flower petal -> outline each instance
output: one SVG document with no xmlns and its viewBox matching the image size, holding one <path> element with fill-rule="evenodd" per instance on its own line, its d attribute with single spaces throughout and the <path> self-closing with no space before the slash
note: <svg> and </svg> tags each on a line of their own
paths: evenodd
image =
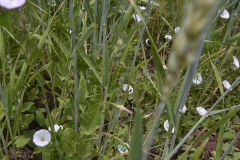
<svg viewBox="0 0 240 160">
<path fill-rule="evenodd" d="M 51 135 L 49 131 L 45 129 L 41 129 L 34 133 L 33 137 L 33 141 L 35 144 L 36 145 L 40 147 L 44 147 L 44 146 L 48 145 L 51 140 Z"/>
<path fill-rule="evenodd" d="M 224 87 L 224 88 L 229 89 L 231 90 L 230 86 L 231 88 L 231 84 L 226 80 L 225 79 L 222 83 Z"/>
<path fill-rule="evenodd" d="M 145 42 L 147 45 L 148 46 L 150 46 L 149 39 L 146 39 Z"/>
<path fill-rule="evenodd" d="M 146 7 L 144 6 L 139 6 L 139 9 L 142 10 L 146 10 Z"/>
<path fill-rule="evenodd" d="M 127 90 L 128 87 L 128 92 L 129 95 L 133 93 L 133 91 L 134 91 L 132 86 L 128 84 L 124 84 L 123 87 L 122 87 L 124 92 L 126 92 Z"/>
<path fill-rule="evenodd" d="M 172 39 L 172 36 L 170 35 L 165 35 L 164 38 L 170 40 Z"/>
<path fill-rule="evenodd" d="M 130 148 L 129 144 L 126 143 L 118 145 L 118 151 L 122 154 L 127 154 L 129 152 L 128 149 L 129 148 Z"/>
<path fill-rule="evenodd" d="M 233 58 L 233 64 L 237 67 L 235 68 L 239 68 L 239 61 L 234 55 Z"/>
<path fill-rule="evenodd" d="M 186 113 L 187 109 L 185 104 L 182 109 L 179 110 L 179 112 L 184 113 L 182 114 Z"/>
<path fill-rule="evenodd" d="M 164 128 L 168 133 L 169 127 L 169 123 L 167 119 L 164 123 Z M 174 128 L 172 128 L 172 133 L 174 133 Z"/>
<path fill-rule="evenodd" d="M 200 73 L 196 73 L 195 77 L 194 77 L 192 82 L 195 84 L 197 84 L 197 85 L 202 83 L 202 77 Z"/>
<path fill-rule="evenodd" d="M 0 0 L 0 6 L 1 6 L 8 9 L 12 9 L 20 7 L 25 4 L 26 0 Z"/>
<path fill-rule="evenodd" d="M 176 34 L 180 32 L 181 32 L 182 28 L 180 27 L 176 27 L 174 30 Z"/>
<path fill-rule="evenodd" d="M 198 113 L 202 116 L 205 116 L 203 115 L 207 114 L 207 110 L 202 107 L 197 107 L 196 109 Z"/>
<path fill-rule="evenodd" d="M 138 14 L 134 14 L 132 15 L 134 19 L 136 22 L 140 22 L 141 20 L 140 16 Z"/>
<path fill-rule="evenodd" d="M 230 15 L 228 11 L 225 9 L 224 9 L 220 15 L 220 17 L 222 17 L 224 19 L 229 19 Z"/>
</svg>

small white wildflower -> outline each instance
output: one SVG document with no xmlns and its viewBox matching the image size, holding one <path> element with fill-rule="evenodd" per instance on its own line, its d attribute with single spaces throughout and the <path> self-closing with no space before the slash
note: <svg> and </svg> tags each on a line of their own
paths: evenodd
<svg viewBox="0 0 240 160">
<path fill-rule="evenodd" d="M 150 46 L 149 39 L 146 39 L 145 42 L 147 45 L 148 46 Z"/>
<path fill-rule="evenodd" d="M 222 83 L 224 87 L 224 88 L 232 90 L 229 88 L 231 87 L 230 83 L 226 80 L 225 79 Z"/>
<path fill-rule="evenodd" d="M 197 85 L 202 83 L 202 77 L 200 73 L 196 73 L 195 77 L 194 77 L 192 82 L 195 84 L 197 84 Z"/>
<path fill-rule="evenodd" d="M 25 4 L 26 0 L 0 0 L 0 6 L 1 6 L 8 9 L 12 9 L 20 7 Z"/>
<path fill-rule="evenodd" d="M 133 92 L 133 87 L 132 86 L 128 84 L 124 84 L 123 87 L 123 91 L 126 92 L 127 90 L 128 87 L 128 94 L 132 94 Z"/>
<path fill-rule="evenodd" d="M 141 20 L 140 16 L 138 14 L 134 14 L 132 15 L 134 19 L 136 22 L 140 22 Z"/>
<path fill-rule="evenodd" d="M 170 40 L 172 39 L 172 36 L 170 35 L 165 35 L 165 37 L 163 38 Z"/>
<path fill-rule="evenodd" d="M 47 145 L 48 145 L 51 140 L 51 135 L 49 131 L 45 129 L 41 129 L 34 133 L 33 137 L 33 141 L 35 144 L 36 145 L 42 147 L 46 146 Z"/>
<path fill-rule="evenodd" d="M 54 7 L 56 6 L 56 1 L 55 0 L 51 0 L 51 2 L 48 2 L 48 5 Z"/>
<path fill-rule="evenodd" d="M 124 144 L 118 145 L 118 151 L 122 154 L 127 154 L 129 152 L 128 149 L 129 147 L 130 149 L 129 144 L 125 143 Z"/>
<path fill-rule="evenodd" d="M 174 30 L 176 34 L 180 32 L 181 32 L 182 28 L 180 27 L 176 27 Z"/>
<path fill-rule="evenodd" d="M 62 125 L 54 124 L 54 130 L 56 134 L 60 128 L 63 130 L 63 126 Z M 51 127 L 48 127 L 48 130 L 51 131 Z"/>
<path fill-rule="evenodd" d="M 167 119 L 164 123 L 164 128 L 168 133 L 169 127 L 169 123 Z M 174 133 L 174 128 L 172 128 L 172 133 Z"/>
<path fill-rule="evenodd" d="M 202 107 L 197 107 L 196 109 L 198 113 L 202 116 L 204 116 L 207 112 L 207 110 Z"/>
<path fill-rule="evenodd" d="M 185 104 L 182 109 L 179 110 L 179 112 L 184 113 L 182 114 L 186 113 L 187 109 Z"/>
<path fill-rule="evenodd" d="M 229 19 L 230 15 L 228 11 L 225 9 L 224 9 L 220 15 L 220 17 L 222 17 L 224 19 Z"/>
<path fill-rule="evenodd" d="M 234 55 L 233 58 L 233 64 L 237 67 L 235 68 L 239 68 L 239 61 Z"/>
<path fill-rule="evenodd" d="M 142 10 L 146 10 L 146 7 L 144 6 L 139 6 L 139 9 Z"/>
<path fill-rule="evenodd" d="M 167 66 L 165 65 L 163 65 L 163 69 L 166 70 L 167 70 Z"/>
</svg>

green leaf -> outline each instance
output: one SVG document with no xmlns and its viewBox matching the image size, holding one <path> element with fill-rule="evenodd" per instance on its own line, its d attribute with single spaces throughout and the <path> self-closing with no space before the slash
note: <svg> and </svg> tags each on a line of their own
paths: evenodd
<svg viewBox="0 0 240 160">
<path fill-rule="evenodd" d="M 36 112 L 36 120 L 41 127 L 44 127 L 45 125 L 45 119 L 43 113 L 45 110 L 41 108 L 42 109 L 38 109 Z"/>
<path fill-rule="evenodd" d="M 83 51 L 80 51 L 80 55 L 84 60 L 85 62 L 93 72 L 96 77 L 99 81 L 101 84 L 102 82 L 101 78 L 97 70 L 94 66 L 93 64 L 88 57 Z"/>
<path fill-rule="evenodd" d="M 92 106 L 92 105 L 87 107 L 87 109 L 83 114 L 82 121 L 81 119 L 80 125 L 81 123 L 80 130 L 80 131 L 82 134 L 89 135 L 93 134 L 99 126 L 101 112 L 100 114 L 100 105 L 98 104 L 94 105 L 96 106 Z"/>
<path fill-rule="evenodd" d="M 23 147 L 30 142 L 31 139 L 28 137 L 28 138 L 24 136 L 18 136 L 16 139 L 15 143 L 17 148 L 22 148 Z"/>
<path fill-rule="evenodd" d="M 219 90 L 220 88 L 221 95 L 222 95 L 224 91 L 223 88 L 222 80 L 219 72 L 218 71 L 218 70 L 215 65 L 211 62 L 212 67 L 214 71 L 215 76 L 218 84 Z"/>
<path fill-rule="evenodd" d="M 3 118 L 5 113 L 4 114 L 4 110 L 3 107 L 4 109 L 3 104 L 0 100 L 0 122 L 1 122 Z"/>
<path fill-rule="evenodd" d="M 204 141 L 195 151 L 190 158 L 190 160 L 196 160 L 200 159 L 200 157 L 202 153 L 204 150 L 204 148 L 208 141 L 208 139 Z"/>
<path fill-rule="evenodd" d="M 223 140 L 224 129 L 225 125 L 222 125 L 220 128 L 219 133 L 218 131 L 218 136 L 216 150 L 216 158 L 214 159 L 219 160 L 220 159 L 222 154 Z"/>
<path fill-rule="evenodd" d="M 36 44 L 35 44 L 33 40 L 29 39 L 27 41 L 26 39 L 25 46 L 25 55 L 26 61 L 30 64 L 33 59 L 38 59 L 42 58 L 43 55 L 42 54 L 40 50 Z"/>
<path fill-rule="evenodd" d="M 34 117 L 34 115 L 32 114 L 24 114 L 22 117 L 22 125 L 21 129 L 25 129 L 29 127 L 29 124 L 33 121 Z"/>
<path fill-rule="evenodd" d="M 29 111 L 34 103 L 32 102 L 27 102 L 23 104 L 21 112 L 24 112 Z"/>
<path fill-rule="evenodd" d="M 13 24 L 12 26 L 12 17 L 8 11 L 6 12 L 0 12 L 0 26 L 3 26 L 4 27 L 12 33 L 13 33 L 13 29 L 12 28 Z"/>
<path fill-rule="evenodd" d="M 82 72 L 80 74 L 80 80 L 78 90 L 79 99 L 78 97 L 79 103 L 83 103 L 88 95 L 88 93 L 86 81 Z"/>
<path fill-rule="evenodd" d="M 143 137 L 142 132 L 142 120 L 139 109 L 138 108 L 137 112 L 136 116 L 135 116 L 133 132 L 130 148 L 131 149 L 130 152 L 129 159 L 132 160 L 141 160 L 142 158 L 142 135 Z"/>
</svg>

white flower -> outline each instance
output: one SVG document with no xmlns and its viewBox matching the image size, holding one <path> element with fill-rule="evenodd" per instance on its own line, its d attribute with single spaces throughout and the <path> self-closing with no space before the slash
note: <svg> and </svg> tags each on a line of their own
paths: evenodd
<svg viewBox="0 0 240 160">
<path fill-rule="evenodd" d="M 164 123 L 164 128 L 168 133 L 169 127 L 169 123 L 167 119 Z M 174 133 L 174 128 L 172 128 L 172 133 Z"/>
<path fill-rule="evenodd" d="M 63 130 L 63 126 L 62 125 L 54 124 L 54 130 L 56 134 L 60 128 Z M 48 130 L 51 131 L 51 127 L 48 127 Z"/>
<path fill-rule="evenodd" d="M 237 67 L 235 68 L 239 68 L 239 63 L 238 59 L 234 56 L 233 57 L 233 64 Z"/>
<path fill-rule="evenodd" d="M 36 145 L 42 147 L 46 146 L 47 145 L 48 145 L 51 140 L 51 135 L 49 131 L 45 129 L 41 129 L 34 133 L 33 137 L 33 141 L 35 144 Z"/>
<path fill-rule="evenodd" d="M 186 109 L 186 105 L 184 105 L 182 109 L 179 110 L 179 112 L 184 113 L 182 114 L 186 113 L 187 107 Z"/>
<path fill-rule="evenodd" d="M 180 27 L 176 27 L 174 30 L 176 34 L 180 32 L 181 32 L 182 28 Z"/>
<path fill-rule="evenodd" d="M 198 113 L 202 116 L 204 116 L 207 112 L 207 110 L 202 107 L 197 107 L 196 109 Z"/>
<path fill-rule="evenodd" d="M 136 22 L 140 22 L 141 20 L 140 16 L 138 14 L 134 14 L 132 15 L 134 19 Z"/>
<path fill-rule="evenodd" d="M 222 83 L 224 87 L 224 88 L 232 90 L 229 88 L 231 87 L 230 83 L 226 80 L 225 79 Z"/>
<path fill-rule="evenodd" d="M 163 65 L 163 69 L 166 70 L 167 70 L 167 66 L 165 65 Z"/>
<path fill-rule="evenodd" d="M 202 77 L 200 73 L 196 73 L 195 77 L 194 77 L 192 82 L 195 84 L 201 84 L 202 82 Z"/>
<path fill-rule="evenodd" d="M 146 10 L 146 7 L 144 6 L 139 6 L 139 9 L 142 10 Z"/>
<path fill-rule="evenodd" d="M 147 45 L 148 46 L 150 46 L 149 41 L 149 39 L 146 39 L 145 42 Z"/>
<path fill-rule="evenodd" d="M 128 153 L 128 149 L 129 147 L 130 149 L 129 144 L 125 143 L 124 144 L 118 145 L 118 151 L 122 154 L 127 154 Z"/>
<path fill-rule="evenodd" d="M 220 17 L 222 17 L 224 19 L 229 19 L 230 15 L 228 11 L 225 9 L 224 9 L 220 15 Z"/>
<path fill-rule="evenodd" d="M 51 0 L 51 2 L 48 2 L 48 5 L 54 7 L 56 6 L 56 1 L 55 0 Z"/>
<path fill-rule="evenodd" d="M 172 36 L 170 35 L 165 35 L 165 39 L 171 40 L 172 38 Z"/>
<path fill-rule="evenodd" d="M 126 92 L 127 90 L 128 87 L 128 94 L 132 94 L 133 92 L 133 87 L 132 86 L 128 84 L 124 84 L 123 87 L 123 91 Z"/>
<path fill-rule="evenodd" d="M 12 9 L 20 7 L 25 4 L 26 0 L 0 0 L 0 6 L 1 6 L 8 9 Z"/>
</svg>

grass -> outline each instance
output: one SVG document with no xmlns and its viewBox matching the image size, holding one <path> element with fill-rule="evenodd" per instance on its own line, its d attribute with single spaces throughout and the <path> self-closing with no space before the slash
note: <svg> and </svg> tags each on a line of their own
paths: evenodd
<svg viewBox="0 0 240 160">
<path fill-rule="evenodd" d="M 129 0 L 118 1 L 96 0 L 69 1 L 51 0 L 40 1 L 32 0 L 25 3 L 21 8 L 8 10 L 3 7 L 0 8 L 0 135 L 1 142 L 0 149 L 0 158 L 5 159 L 120 159 L 170 159 L 240 159 L 239 132 L 239 112 L 240 108 L 239 69 L 233 63 L 233 56 L 239 59 L 239 15 L 240 3 L 236 0 L 232 1 L 224 0 L 217 2 L 213 0 L 197 1 L 169 0 L 143 0 L 139 1 Z M 33 135 L 37 130 L 51 128 L 51 141 L 44 147 L 37 146 L 33 141 Z M 196 73 L 200 73 L 203 79 L 201 84 L 197 85 L 192 83 Z M 196 110 L 196 106 L 201 106 L 207 110 L 207 114 L 201 117 Z M 223 19 L 220 15 L 225 8 L 230 14 L 229 19 Z M 128 92 L 129 87 L 123 92 L 123 84 L 130 84 L 133 88 L 133 93 Z M 222 83 L 225 80 L 229 81 L 232 89 L 226 89 Z M 165 120 L 169 121 L 169 132 L 165 131 L 163 124 Z M 185 29 L 178 34 L 173 31 L 178 25 Z M 118 146 L 124 146 L 128 152 L 121 154 Z M 54 132 L 55 124 L 62 125 L 63 129 Z M 134 21 L 133 14 L 141 18 L 140 22 Z M 187 107 L 186 113 L 180 113 L 185 103 Z M 164 35 L 170 35 L 174 38 L 170 40 L 165 39 Z M 210 142 L 214 142 L 213 150 L 210 146 Z M 141 10 L 139 6 L 144 6 L 146 10 Z M 124 143 L 130 144 L 129 149 Z M 167 69 L 162 66 L 166 63 Z"/>
</svg>

